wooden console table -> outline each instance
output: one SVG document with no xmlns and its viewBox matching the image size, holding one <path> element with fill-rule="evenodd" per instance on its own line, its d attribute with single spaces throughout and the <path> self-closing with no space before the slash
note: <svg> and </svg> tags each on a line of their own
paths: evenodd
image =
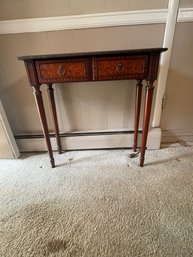
<svg viewBox="0 0 193 257">
<path fill-rule="evenodd" d="M 40 86 L 43 84 L 47 84 L 49 93 L 53 116 L 56 137 L 59 153 L 62 153 L 58 123 L 54 95 L 54 91 L 52 87 L 53 83 L 83 82 L 94 81 L 119 80 L 137 80 L 136 89 L 135 114 L 134 129 L 134 141 L 133 148 L 135 153 L 137 149 L 137 143 L 139 122 L 142 88 L 142 81 L 147 80 L 143 122 L 142 141 L 141 145 L 140 166 L 144 166 L 144 161 L 149 124 L 154 86 L 153 84 L 157 77 L 160 56 L 161 52 L 166 51 L 166 48 L 154 48 L 152 49 L 141 49 L 133 50 L 113 51 L 66 54 L 40 55 L 26 56 L 19 56 L 17 60 L 23 60 L 25 64 L 29 82 L 33 89 L 34 94 L 40 119 L 50 158 L 51 166 L 55 168 L 55 166 L 46 117 Z"/>
</svg>

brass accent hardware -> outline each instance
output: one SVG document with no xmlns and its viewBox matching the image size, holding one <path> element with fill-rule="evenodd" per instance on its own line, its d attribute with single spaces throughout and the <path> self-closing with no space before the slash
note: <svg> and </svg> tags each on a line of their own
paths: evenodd
<svg viewBox="0 0 193 257">
<path fill-rule="evenodd" d="M 118 63 L 116 67 L 116 71 L 119 73 L 123 72 L 124 69 L 124 65 L 122 63 Z"/>
<path fill-rule="evenodd" d="M 66 71 L 63 65 L 60 65 L 58 68 L 58 74 L 61 76 L 65 75 Z"/>
</svg>

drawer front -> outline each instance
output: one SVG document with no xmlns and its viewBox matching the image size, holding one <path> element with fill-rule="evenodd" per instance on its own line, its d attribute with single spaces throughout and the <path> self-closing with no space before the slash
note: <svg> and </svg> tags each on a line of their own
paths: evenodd
<svg viewBox="0 0 193 257">
<path fill-rule="evenodd" d="M 134 79 L 143 78 L 144 76 L 147 72 L 147 58 L 149 58 L 145 55 L 146 56 L 141 56 L 115 57 L 99 58 L 95 58 L 93 62 L 94 64 L 94 70 L 93 79 L 96 80 L 103 80 L 130 79 Z"/>
<path fill-rule="evenodd" d="M 76 59 L 72 60 L 65 60 L 45 61 L 37 61 L 36 63 L 36 67 L 38 75 L 38 79 L 40 83 L 52 83 L 65 82 L 86 81 L 89 79 L 88 72 L 88 60 L 86 59 Z"/>
</svg>

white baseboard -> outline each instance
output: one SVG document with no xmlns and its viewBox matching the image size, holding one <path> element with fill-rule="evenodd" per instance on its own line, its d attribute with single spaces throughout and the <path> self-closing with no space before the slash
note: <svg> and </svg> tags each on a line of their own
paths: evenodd
<svg viewBox="0 0 193 257">
<path fill-rule="evenodd" d="M 162 132 L 160 128 L 151 128 L 149 131 L 147 143 L 147 149 L 152 149 L 157 150 L 155 149 L 160 149 L 161 142 L 161 138 Z"/>
<path fill-rule="evenodd" d="M 65 150 L 91 149 L 114 148 L 125 148 L 133 146 L 133 134 L 126 134 L 121 134 L 99 135 L 95 135 L 75 136 L 61 137 L 62 149 Z M 46 151 L 46 146 L 43 138 L 17 138 L 16 141 L 20 151 L 22 152 L 41 151 Z M 159 149 L 161 140 L 161 131 L 159 128 L 150 130 L 148 137 L 147 146 L 148 149 Z M 55 138 L 51 138 L 51 142 L 53 150 L 57 150 L 57 147 Z M 141 142 L 141 134 L 139 134 L 139 146 Z"/>
<path fill-rule="evenodd" d="M 169 130 L 165 131 L 167 130 L 164 131 L 163 129 L 162 134 L 162 143 L 176 143 L 180 141 L 193 142 L 193 130 L 173 130 L 167 131 Z"/>
</svg>

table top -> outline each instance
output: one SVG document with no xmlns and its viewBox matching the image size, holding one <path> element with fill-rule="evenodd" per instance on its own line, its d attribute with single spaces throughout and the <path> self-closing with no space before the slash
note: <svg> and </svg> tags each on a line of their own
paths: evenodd
<svg viewBox="0 0 193 257">
<path fill-rule="evenodd" d="M 75 57 L 80 58 L 88 57 L 107 56 L 111 56 L 111 55 L 115 56 L 116 54 L 120 56 L 121 55 L 129 55 L 138 54 L 138 55 L 142 54 L 159 53 L 166 51 L 167 51 L 167 48 L 146 48 L 144 49 L 132 49 L 124 50 L 106 51 L 87 52 L 69 53 L 52 54 L 36 55 L 18 56 L 17 59 L 20 60 L 26 61 L 29 60 L 38 60 L 55 59 Z"/>
</svg>

